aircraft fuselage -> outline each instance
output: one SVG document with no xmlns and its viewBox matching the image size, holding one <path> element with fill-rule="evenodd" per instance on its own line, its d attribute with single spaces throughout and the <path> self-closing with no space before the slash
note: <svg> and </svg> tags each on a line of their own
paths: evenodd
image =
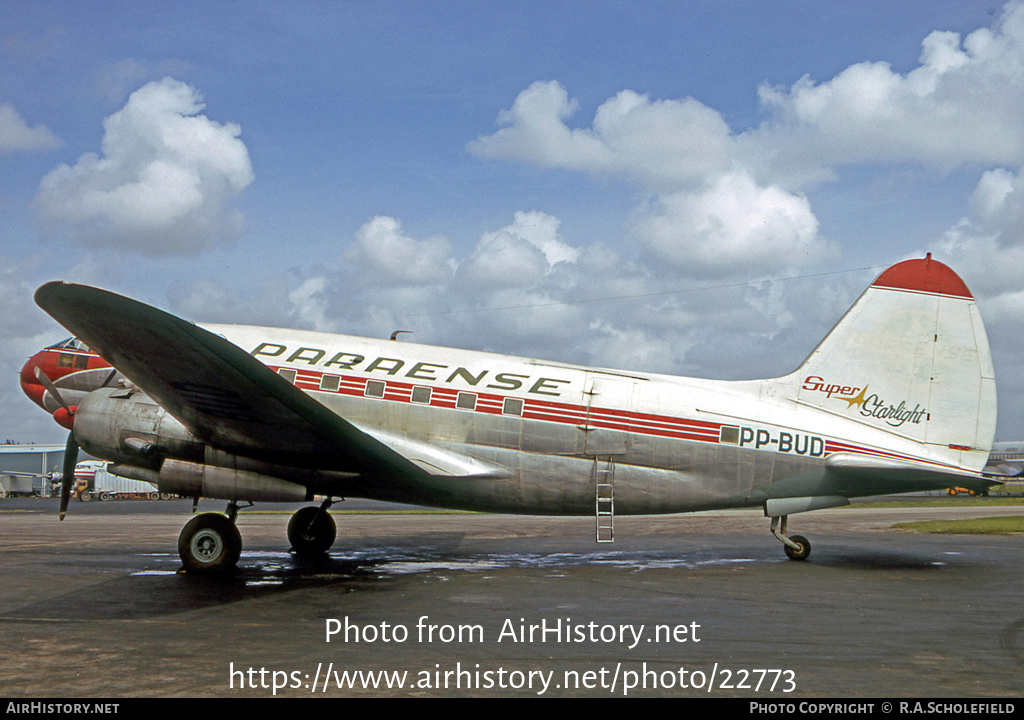
<svg viewBox="0 0 1024 720">
<path fill-rule="evenodd" d="M 842 418 L 801 407 L 787 398 L 775 401 L 762 381 L 738 382 L 702 380 L 592 368 L 478 352 L 316 333 L 241 326 L 205 326 L 244 349 L 350 423 L 416 439 L 509 469 L 509 477 L 404 479 L 353 481 L 349 495 L 430 505 L 499 512 L 593 515 L 597 478 L 612 472 L 616 514 L 648 514 L 763 505 L 769 497 L 872 494 L 874 487 L 851 488 L 827 469 L 826 457 L 839 452 L 894 457 L 894 452 L 871 446 L 872 437 L 888 448 L 902 440 L 890 425 L 836 394 L 836 413 L 845 407 L 850 417 Z M 903 422 L 919 423 L 923 412 L 919 409 Z M 906 437 L 907 459 L 912 459 L 913 441 Z M 841 428 L 843 436 L 828 433 Z"/>
</svg>

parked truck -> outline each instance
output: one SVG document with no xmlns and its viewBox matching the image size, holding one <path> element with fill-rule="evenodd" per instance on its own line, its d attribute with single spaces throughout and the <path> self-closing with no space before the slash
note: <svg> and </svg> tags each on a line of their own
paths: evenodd
<svg viewBox="0 0 1024 720">
<path fill-rule="evenodd" d="M 105 501 L 113 499 L 143 499 L 158 500 L 161 496 L 154 485 L 147 482 L 122 477 L 108 472 L 106 463 L 99 461 L 86 461 L 76 465 L 75 476 L 75 483 L 72 490 L 72 496 L 83 502 L 88 502 L 94 499 Z"/>
<path fill-rule="evenodd" d="M 35 486 L 36 475 L 27 473 L 0 473 L 0 498 L 11 497 L 23 497 L 36 495 L 38 492 Z"/>
</svg>

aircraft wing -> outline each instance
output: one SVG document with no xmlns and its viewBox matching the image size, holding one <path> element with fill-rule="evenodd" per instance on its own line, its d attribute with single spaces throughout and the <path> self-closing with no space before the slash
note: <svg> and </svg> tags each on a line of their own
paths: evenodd
<svg viewBox="0 0 1024 720">
<path fill-rule="evenodd" d="M 508 476 L 507 470 L 429 444 L 402 437 L 378 439 L 373 429 L 361 429 L 343 419 L 229 341 L 157 308 L 96 288 L 52 281 L 36 290 L 35 302 L 201 439 L 229 453 L 282 464 L 376 475 L 425 473 L 436 476 Z"/>
</svg>

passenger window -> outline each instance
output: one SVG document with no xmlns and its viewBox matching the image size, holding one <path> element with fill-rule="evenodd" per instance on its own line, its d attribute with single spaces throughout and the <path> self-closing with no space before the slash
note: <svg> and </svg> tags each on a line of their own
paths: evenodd
<svg viewBox="0 0 1024 720">
<path fill-rule="evenodd" d="M 523 412 L 524 403 L 522 399 L 512 398 L 505 398 L 502 410 L 503 414 L 509 415 L 522 416 Z"/>
<path fill-rule="evenodd" d="M 416 386 L 412 388 L 411 401 L 414 403 L 425 404 L 429 404 L 431 399 L 431 388 L 422 386 Z"/>
</svg>

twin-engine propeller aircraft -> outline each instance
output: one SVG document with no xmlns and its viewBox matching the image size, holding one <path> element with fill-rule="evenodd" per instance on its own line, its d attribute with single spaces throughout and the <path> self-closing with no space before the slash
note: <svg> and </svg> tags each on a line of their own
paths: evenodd
<svg viewBox="0 0 1024 720">
<path fill-rule="evenodd" d="M 150 481 L 163 493 L 228 500 L 227 513 L 199 513 L 184 527 L 178 542 L 187 572 L 230 570 L 239 560 L 242 542 L 234 521 L 240 502 L 325 500 L 294 513 L 287 530 L 296 553 L 322 554 L 332 546 L 337 529 L 327 510 L 337 498 L 356 497 L 489 512 L 596 516 L 599 540 L 610 531 L 613 514 L 671 513 L 741 507 L 761 507 L 790 559 L 805 559 L 811 551 L 807 538 L 787 534 L 787 517 L 793 513 L 848 504 L 851 497 L 958 487 L 984 489 L 995 483 L 980 476 L 992 445 L 996 416 L 996 389 L 988 342 L 973 296 L 955 272 L 929 256 L 895 264 L 880 275 L 795 373 L 757 381 L 715 381 L 591 368 L 493 354 L 319 333 L 232 325 L 197 326 L 163 311 L 96 288 L 53 282 L 38 288 L 36 302 L 78 338 L 35 355 L 21 372 L 24 390 L 70 429 L 67 460 L 73 468 L 79 447 L 112 463 L 115 474 Z M 68 485 L 62 487 L 61 518 L 67 506 Z"/>
</svg>

